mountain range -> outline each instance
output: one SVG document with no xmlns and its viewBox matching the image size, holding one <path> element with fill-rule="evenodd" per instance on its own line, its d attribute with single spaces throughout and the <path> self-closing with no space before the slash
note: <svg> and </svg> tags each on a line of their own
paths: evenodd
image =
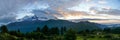
<svg viewBox="0 0 120 40">
<path fill-rule="evenodd" d="M 79 22 L 75 23 L 77 22 L 72 22 L 67 20 L 63 20 L 57 19 L 58 20 L 51 19 L 43 21 L 44 20 L 39 20 L 35 18 L 31 18 L 35 20 L 24 20 L 16 22 L 14 22 L 7 24 L 8 29 L 11 30 L 16 30 L 20 29 L 20 31 L 25 32 L 29 32 L 34 30 L 38 27 L 42 28 L 43 27 L 46 25 L 50 28 L 53 27 L 59 27 L 57 28 L 66 27 L 67 29 L 71 28 L 78 31 L 83 30 L 87 30 L 85 29 L 91 30 L 98 29 L 102 29 L 107 26 L 103 25 L 91 22 L 87 21 L 83 21 Z"/>
<path fill-rule="evenodd" d="M 87 21 L 88 19 L 85 19 L 81 21 L 81 20 L 79 21 L 78 19 L 77 22 L 74 22 L 70 20 L 61 20 L 61 19 L 58 19 L 56 17 L 52 17 L 52 16 L 45 16 L 48 15 L 47 12 L 44 11 L 41 11 L 41 10 L 34 10 L 33 13 L 39 14 L 38 15 L 34 15 L 34 16 L 26 16 L 24 18 L 21 19 L 19 19 L 16 21 L 15 22 L 11 22 L 11 23 L 7 24 L 7 27 L 9 30 L 17 30 L 20 29 L 20 31 L 22 31 L 22 32 L 29 32 L 35 30 L 37 27 L 40 27 L 41 28 L 44 27 L 46 24 L 49 28 L 52 28 L 52 27 L 58 27 L 60 29 L 61 27 L 66 27 L 67 29 L 72 28 L 73 30 L 80 31 L 80 30 L 85 30 L 88 29 L 88 30 L 94 30 L 94 29 L 102 29 L 106 27 L 106 25 L 98 24 L 98 23 L 89 22 L 89 21 Z M 51 17 L 51 19 L 48 18 L 48 17 Z M 42 16 L 38 16 L 38 15 L 42 15 Z M 51 12 L 54 13 L 54 12 Z M 40 14 L 37 13 L 40 13 Z M 44 14 L 44 15 L 43 15 Z M 76 21 L 76 20 L 75 21 Z"/>
</svg>

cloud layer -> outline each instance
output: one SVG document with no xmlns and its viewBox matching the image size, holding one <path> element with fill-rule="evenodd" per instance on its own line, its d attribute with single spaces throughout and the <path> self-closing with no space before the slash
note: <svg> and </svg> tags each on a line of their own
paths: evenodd
<svg viewBox="0 0 120 40">
<path fill-rule="evenodd" d="M 69 0 L 0 0 L 0 22 L 3 23 L 1 22 L 5 23 L 4 22 L 14 21 L 16 19 L 17 15 L 17 14 L 21 14 L 19 13 L 18 12 L 22 10 L 22 11 L 25 10 L 25 11 L 28 10 L 26 11 L 30 10 L 42 8 L 46 7 L 46 5 L 51 7 L 49 8 L 55 8 L 53 9 L 60 8 L 64 8 L 73 6 L 79 3 L 80 3 L 81 0 L 73 0 L 75 1 Z M 72 5 L 67 5 L 70 4 Z M 23 13 L 23 15 L 24 15 L 24 14 Z M 7 15 L 7 16 L 6 17 L 6 15 Z"/>
<path fill-rule="evenodd" d="M 82 19 L 86 18 L 95 19 L 120 19 L 120 9 L 118 9 L 120 6 L 118 4 L 120 1 L 118 0 L 113 0 L 115 1 L 111 0 L 73 0 L 75 1 L 71 0 L 0 0 L 0 23 L 7 23 L 12 21 L 16 21 L 18 19 L 22 18 L 26 16 L 36 15 L 40 17 L 46 17 L 50 19 L 52 18 L 52 19 L 56 18 L 61 19 Z M 72 9 L 67 9 L 70 8 Z M 114 18 L 117 17 L 119 18 Z"/>
</svg>

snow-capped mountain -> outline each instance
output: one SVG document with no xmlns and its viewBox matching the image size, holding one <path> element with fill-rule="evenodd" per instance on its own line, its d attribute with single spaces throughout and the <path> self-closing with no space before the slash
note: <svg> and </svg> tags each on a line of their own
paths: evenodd
<svg viewBox="0 0 120 40">
<path fill-rule="evenodd" d="M 44 21 L 49 19 L 45 17 L 39 17 L 35 15 L 33 16 L 25 16 L 24 18 L 20 19 L 17 20 L 20 21 L 32 21 L 39 20 Z"/>
<path fill-rule="evenodd" d="M 26 32 L 34 30 L 38 27 L 42 28 L 43 27 L 46 25 L 50 28 L 52 27 L 56 27 L 61 28 L 61 27 L 72 28 L 77 31 L 82 30 L 87 30 L 85 29 L 92 30 L 97 29 L 101 29 L 101 28 L 100 24 L 90 22 L 86 21 L 75 23 L 76 22 L 72 22 L 65 20 L 59 20 L 49 19 L 51 20 L 44 21 L 36 20 L 32 21 L 28 21 L 14 22 L 7 25 L 9 30 L 15 30 L 19 29 L 24 32 Z"/>
</svg>

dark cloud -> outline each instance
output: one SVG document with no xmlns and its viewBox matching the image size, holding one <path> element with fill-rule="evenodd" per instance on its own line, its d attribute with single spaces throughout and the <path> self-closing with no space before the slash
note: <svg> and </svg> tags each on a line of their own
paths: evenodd
<svg viewBox="0 0 120 40">
<path fill-rule="evenodd" d="M 17 0 L 0 0 L 0 22 L 1 22 L 5 23 L 3 22 L 8 23 L 6 22 L 14 21 L 18 10 L 23 6 L 27 4 L 29 0 L 19 0 L 21 1 Z"/>
<path fill-rule="evenodd" d="M 120 14 L 120 10 L 116 9 L 111 9 L 107 10 L 101 11 L 96 12 L 99 14 L 106 14 L 110 15 L 119 16 Z"/>
<path fill-rule="evenodd" d="M 26 0 L 19 0 L 21 1 L 15 0 L 0 0 L 0 14 L 5 15 L 5 14 L 9 14 L 9 13 L 18 11 L 22 6 L 27 5 L 25 4 L 29 1 L 28 0 L 24 1 Z"/>
<path fill-rule="evenodd" d="M 7 15 L 0 16 L 0 22 L 2 23 L 6 23 L 11 21 L 15 21 L 15 15 L 9 14 L 5 14 Z M 10 15 L 11 15 L 11 16 L 10 17 Z"/>
<path fill-rule="evenodd" d="M 77 5 L 83 1 L 80 0 L 73 0 L 75 1 L 71 0 L 49 0 L 51 1 L 48 0 L 48 2 L 51 7 L 60 8 L 64 8 L 73 6 Z"/>
<path fill-rule="evenodd" d="M 80 3 L 82 1 L 80 0 L 73 0 L 75 1 L 71 0 L 0 0 L 0 22 L 9 22 L 15 20 L 15 19 L 17 15 L 16 15 L 20 10 L 24 10 L 26 9 L 22 9 L 25 7 L 29 9 L 31 8 L 28 8 L 32 6 L 39 7 L 42 5 L 46 5 L 50 7 L 49 8 L 55 9 L 59 8 L 63 9 L 67 7 L 71 7 L 76 5 Z M 53 11 L 52 10 L 52 12 L 53 12 Z M 35 14 L 36 14 L 36 13 L 35 12 Z M 11 16 L 11 14 L 12 14 L 12 15 Z M 6 15 L 7 15 L 7 16 L 6 17 Z"/>
<path fill-rule="evenodd" d="M 119 16 L 120 14 L 120 10 L 118 9 L 106 8 L 108 7 L 104 8 L 92 7 L 89 9 L 92 10 L 96 11 L 96 14 L 106 14 L 110 15 Z"/>
<path fill-rule="evenodd" d="M 52 12 L 48 10 L 33 10 L 32 13 L 33 13 L 37 16 L 41 18 L 42 17 L 44 17 L 49 19 L 53 19 L 56 18 L 52 15 L 57 13 L 53 12 Z"/>
</svg>

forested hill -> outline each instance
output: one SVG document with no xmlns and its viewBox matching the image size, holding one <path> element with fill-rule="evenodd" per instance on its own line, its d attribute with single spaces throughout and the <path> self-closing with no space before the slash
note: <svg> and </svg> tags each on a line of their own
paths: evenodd
<svg viewBox="0 0 120 40">
<path fill-rule="evenodd" d="M 47 25 L 49 28 L 54 27 L 59 27 L 57 28 L 66 27 L 67 29 L 71 28 L 78 31 L 83 30 L 90 29 L 88 30 L 98 29 L 102 28 L 102 25 L 104 28 L 104 25 L 99 24 L 86 21 L 83 21 L 76 23 L 65 20 L 56 20 L 50 19 L 52 20 L 42 21 L 40 20 L 28 21 L 14 22 L 7 25 L 8 29 L 11 30 L 18 30 L 19 29 L 24 32 L 28 32 L 34 30 L 38 27 L 42 28 L 43 26 Z"/>
</svg>

